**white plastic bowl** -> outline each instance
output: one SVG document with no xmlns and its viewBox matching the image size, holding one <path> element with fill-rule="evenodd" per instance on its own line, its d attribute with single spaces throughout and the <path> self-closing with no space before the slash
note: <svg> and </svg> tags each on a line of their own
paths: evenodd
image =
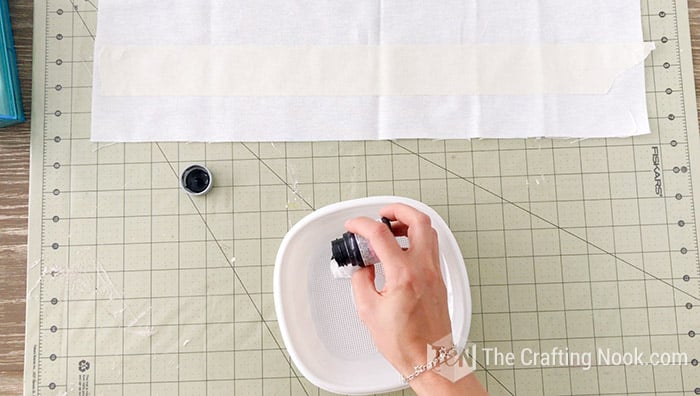
<svg viewBox="0 0 700 396">
<path fill-rule="evenodd" d="M 438 233 L 442 271 L 448 293 L 448 300 L 454 342 L 462 349 L 466 344 L 470 325 L 471 303 L 467 273 L 459 246 L 444 220 L 432 209 L 424 204 L 407 198 L 382 196 L 347 201 L 320 208 L 300 221 L 285 235 L 277 255 L 274 272 L 274 298 L 276 313 L 283 339 L 291 358 L 303 375 L 316 386 L 331 392 L 355 395 L 389 392 L 407 387 L 399 374 L 376 349 L 366 328 L 359 319 L 354 303 L 350 280 L 334 280 L 330 272 L 329 262 L 331 256 L 330 241 L 345 233 L 344 222 L 359 215 L 377 219 L 381 208 L 393 203 L 405 203 L 430 216 L 433 227 Z M 380 268 L 377 274 L 377 285 L 381 287 L 383 276 Z"/>
</svg>

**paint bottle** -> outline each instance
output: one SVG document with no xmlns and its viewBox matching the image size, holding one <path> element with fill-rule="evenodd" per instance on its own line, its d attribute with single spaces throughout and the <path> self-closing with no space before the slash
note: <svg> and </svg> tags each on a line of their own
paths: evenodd
<svg viewBox="0 0 700 396">
<path fill-rule="evenodd" d="M 361 236 L 350 232 L 346 232 L 339 238 L 331 242 L 332 256 L 332 260 L 340 267 L 352 266 L 353 267 L 363 267 L 373 265 L 379 263 L 380 261 L 367 240 Z M 390 219 L 384 217 L 380 220 L 385 223 L 391 232 L 392 229 Z"/>
</svg>

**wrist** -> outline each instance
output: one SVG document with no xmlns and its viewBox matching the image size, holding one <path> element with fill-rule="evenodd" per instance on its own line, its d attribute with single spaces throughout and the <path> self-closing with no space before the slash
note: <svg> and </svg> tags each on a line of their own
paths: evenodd
<svg viewBox="0 0 700 396">
<path fill-rule="evenodd" d="M 440 371 L 445 366 L 450 366 L 460 360 L 456 347 L 453 345 L 451 346 L 440 346 L 439 349 L 435 350 L 435 357 L 430 360 L 430 351 L 428 348 L 428 361 L 424 364 L 420 364 L 414 367 L 414 371 L 408 375 L 404 377 L 404 381 L 408 383 L 424 373 L 433 371 L 434 370 Z M 448 371 L 453 372 L 453 370 L 449 370 Z"/>
<path fill-rule="evenodd" d="M 405 340 L 402 345 L 397 345 L 395 349 L 398 353 L 393 354 L 395 359 L 388 359 L 392 364 L 405 378 L 414 372 L 418 366 L 427 365 L 434 359 L 436 364 L 442 363 L 444 360 L 439 361 L 440 348 L 448 352 L 452 350 L 453 345 L 451 335 L 431 343 L 424 339 L 414 340 L 409 341 Z"/>
<path fill-rule="evenodd" d="M 392 365 L 404 378 L 414 373 L 416 367 L 420 365 L 425 365 L 427 362 L 427 351 L 426 344 L 414 343 L 410 343 L 396 349 L 398 353 L 393 354 L 393 358 L 387 358 Z"/>
</svg>

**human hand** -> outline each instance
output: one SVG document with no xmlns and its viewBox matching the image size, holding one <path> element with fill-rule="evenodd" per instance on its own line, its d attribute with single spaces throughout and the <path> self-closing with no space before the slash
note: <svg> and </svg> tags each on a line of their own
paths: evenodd
<svg viewBox="0 0 700 396">
<path fill-rule="evenodd" d="M 451 324 L 448 309 L 446 288 L 441 274 L 437 232 L 432 228 L 430 217 L 409 206 L 402 204 L 394 204 L 381 209 L 380 215 L 391 220 L 395 235 L 384 224 L 368 218 L 357 218 L 347 222 L 346 227 L 349 231 L 360 235 L 368 240 L 382 263 L 385 276 L 384 288 L 378 292 L 375 287 L 373 265 L 353 273 L 352 284 L 359 316 L 368 328 L 377 348 L 390 363 L 404 376 L 408 376 L 416 365 L 426 363 L 426 346 L 451 334 Z M 409 240 L 409 248 L 403 251 L 394 236 L 407 236 Z"/>
</svg>

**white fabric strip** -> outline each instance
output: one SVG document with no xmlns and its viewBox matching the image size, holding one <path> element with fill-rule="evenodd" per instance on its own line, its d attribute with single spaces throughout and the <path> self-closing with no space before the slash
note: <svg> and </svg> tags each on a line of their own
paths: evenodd
<svg viewBox="0 0 700 396">
<path fill-rule="evenodd" d="M 95 47 L 92 110 L 92 139 L 98 141 L 286 141 L 496 137 L 518 138 L 533 136 L 590 138 L 649 134 L 643 58 L 650 46 L 643 44 L 640 0 L 441 0 L 260 0 L 154 1 L 144 0 L 100 0 Z M 662 47 L 659 58 L 668 56 Z"/>
<path fill-rule="evenodd" d="M 409 46 L 366 46 L 252 47 L 210 46 L 104 46 L 99 53 L 101 94 L 107 96 L 345 96 L 476 95 L 587 94 L 606 94 L 620 74 L 643 61 L 653 48 L 653 44 L 640 43 L 627 45 L 594 44 L 539 45 Z"/>
</svg>

